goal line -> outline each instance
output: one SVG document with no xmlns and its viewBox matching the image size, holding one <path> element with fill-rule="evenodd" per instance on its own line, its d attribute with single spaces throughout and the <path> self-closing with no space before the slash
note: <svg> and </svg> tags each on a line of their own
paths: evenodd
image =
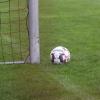
<svg viewBox="0 0 100 100">
<path fill-rule="evenodd" d="M 24 64 L 26 62 L 24 61 L 16 61 L 12 62 L 0 62 L 0 64 Z"/>
</svg>

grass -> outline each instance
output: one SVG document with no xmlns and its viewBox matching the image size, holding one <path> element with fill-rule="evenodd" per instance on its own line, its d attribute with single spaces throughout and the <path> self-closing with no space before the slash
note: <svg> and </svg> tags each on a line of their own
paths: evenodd
<svg viewBox="0 0 100 100">
<path fill-rule="evenodd" d="M 98 0 L 64 0 L 48 0 L 50 1 L 45 0 L 41 0 L 40 3 L 40 30 L 41 52 L 41 64 L 37 65 L 32 65 L 28 64 L 22 65 L 0 65 L 0 100 L 100 100 L 100 85 L 99 87 L 100 81 L 100 64 L 99 60 L 100 56 L 100 47 L 99 45 L 100 41 L 99 36 L 100 38 L 100 32 L 99 28 L 100 24 L 100 15 L 99 11 L 100 7 L 100 1 Z M 62 65 L 52 65 L 50 62 L 49 58 L 49 54 L 52 48 L 57 47 L 55 46 L 61 45 L 66 47 L 70 50 L 71 54 L 71 60 L 68 64 Z M 21 3 L 22 6 L 24 7 L 25 3 Z M 28 47 L 23 47 L 22 51 L 23 50 Z M 16 6 L 12 6 L 13 9 Z M 6 6 L 4 10 L 7 9 Z M 25 42 L 25 38 L 23 36 L 24 40 Z M 17 41 L 17 38 L 14 40 Z M 5 36 L 2 38 L 6 38 Z M 24 13 L 23 16 L 21 17 L 24 17 Z M 17 0 L 14 1 L 17 2 Z M 24 53 L 26 53 L 25 50 Z M 2 7 L 3 9 L 3 4 Z"/>
<path fill-rule="evenodd" d="M 1 72 L 0 79 L 1 77 L 2 81 L 0 85 L 0 91 L 1 91 L 0 95 L 0 99 L 3 100 L 40 100 L 38 99 L 45 100 L 50 99 L 50 100 L 54 99 L 57 100 L 63 96 L 66 94 L 62 94 L 66 91 L 51 77 L 49 76 L 46 77 L 45 75 L 47 75 L 41 71 L 39 67 L 38 69 L 38 65 L 37 67 L 34 67 L 31 65 L 30 64 L 28 68 L 28 65 L 21 66 L 23 65 L 15 66 L 9 65 L 9 67 L 7 66 L 2 67 L 0 72 Z"/>
</svg>

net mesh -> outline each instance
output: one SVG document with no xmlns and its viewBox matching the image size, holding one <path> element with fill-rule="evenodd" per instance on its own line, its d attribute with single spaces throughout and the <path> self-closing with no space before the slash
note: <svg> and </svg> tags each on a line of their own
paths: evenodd
<svg viewBox="0 0 100 100">
<path fill-rule="evenodd" d="M 27 3 L 26 0 L 4 0 L 0 1 L 0 62 L 8 62 L 23 61 L 28 53 L 28 40 L 27 27 L 26 23 L 27 15 L 27 5 L 26 7 Z"/>
</svg>

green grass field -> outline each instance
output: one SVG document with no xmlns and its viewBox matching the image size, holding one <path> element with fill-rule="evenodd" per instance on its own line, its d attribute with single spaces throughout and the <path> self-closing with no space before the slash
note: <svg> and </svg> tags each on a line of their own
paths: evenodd
<svg viewBox="0 0 100 100">
<path fill-rule="evenodd" d="M 100 100 L 100 63 L 99 59 L 100 55 L 100 38 L 99 40 L 100 34 L 100 1 L 98 0 L 44 0 L 40 0 L 40 31 L 41 59 L 41 64 L 37 65 L 26 64 L 18 65 L 0 65 L 0 100 Z M 63 65 L 55 65 L 51 64 L 49 58 L 49 54 L 52 48 L 57 47 L 55 46 L 61 45 L 66 47 L 70 50 L 71 54 L 71 59 L 70 63 Z M 24 7 L 25 3 L 24 4 L 25 0 L 21 0 L 21 7 Z M 27 43 L 26 42 L 22 49 L 26 54 L 25 50 Z M 4 5 L 0 5 L 1 11 L 2 9 L 4 10 L 8 8 L 3 9 Z M 17 1 L 18 0 L 12 0 L 15 5 Z M 22 37 L 24 41 L 26 41 L 24 37 L 24 34 Z M 17 5 L 12 7 L 13 8 L 17 7 Z M 22 14 L 23 19 L 24 18 L 24 14 Z M 13 40 L 17 41 L 17 38 Z M 17 27 L 16 25 L 15 28 Z"/>
</svg>

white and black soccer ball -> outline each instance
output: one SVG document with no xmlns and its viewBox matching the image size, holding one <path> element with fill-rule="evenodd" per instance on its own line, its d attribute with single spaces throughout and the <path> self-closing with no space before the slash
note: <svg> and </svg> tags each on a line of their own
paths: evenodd
<svg viewBox="0 0 100 100">
<path fill-rule="evenodd" d="M 50 56 L 51 62 L 54 64 L 62 64 L 66 63 L 70 61 L 70 53 L 68 49 L 62 46 L 57 46 L 59 47 L 56 47 L 51 51 Z"/>
</svg>

